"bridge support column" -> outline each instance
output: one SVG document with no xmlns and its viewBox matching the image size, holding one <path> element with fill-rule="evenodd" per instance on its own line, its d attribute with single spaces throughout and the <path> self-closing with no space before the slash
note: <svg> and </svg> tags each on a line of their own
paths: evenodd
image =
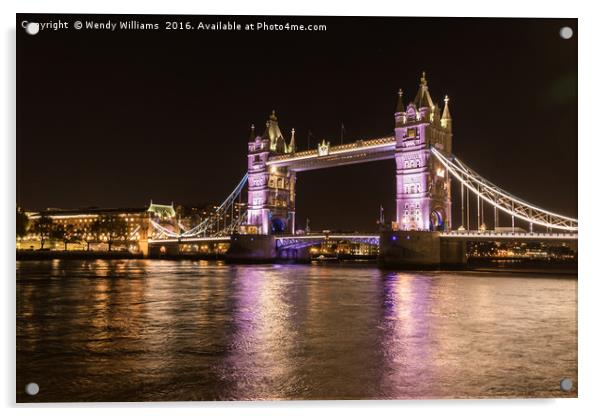
<svg viewBox="0 0 602 416">
<path fill-rule="evenodd" d="M 234 263 L 252 263 L 271 262 L 277 259 L 276 244 L 275 239 L 273 235 L 231 235 L 230 247 L 226 255 L 226 261 Z"/>
<path fill-rule="evenodd" d="M 385 231 L 380 234 L 379 251 L 379 266 L 386 268 L 400 269 L 433 268 L 439 268 L 441 259 L 440 240 L 439 233 L 422 231 Z"/>
<path fill-rule="evenodd" d="M 440 238 L 441 248 L 441 267 L 446 269 L 463 268 L 467 266 L 467 242 L 462 239 L 458 240 L 452 239 Z"/>
<path fill-rule="evenodd" d="M 311 262 L 310 247 L 304 247 L 300 248 L 294 248 L 282 249 L 278 251 L 278 257 L 279 261 L 286 263 L 307 263 Z"/>
<path fill-rule="evenodd" d="M 423 231 L 385 231 L 380 234 L 379 251 L 379 265 L 384 268 L 401 269 L 463 268 L 466 263 L 466 247 L 463 241 L 451 241 L 440 237 L 440 233 Z"/>
</svg>

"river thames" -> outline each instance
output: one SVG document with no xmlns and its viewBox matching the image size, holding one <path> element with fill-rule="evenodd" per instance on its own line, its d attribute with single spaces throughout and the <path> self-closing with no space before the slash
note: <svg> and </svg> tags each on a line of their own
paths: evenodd
<svg viewBox="0 0 602 416">
<path fill-rule="evenodd" d="M 577 275 L 466 271 L 450 272 L 393 272 L 380 270 L 375 265 L 227 265 L 219 262 L 150 260 L 55 260 L 17 262 L 17 402 L 100 401 L 239 400 L 476 398 L 523 397 L 577 397 Z M 41 387 L 37 396 L 28 396 L 23 388 L 32 381 Z M 566 393 L 559 388 L 561 378 L 572 378 L 574 388 Z"/>
</svg>

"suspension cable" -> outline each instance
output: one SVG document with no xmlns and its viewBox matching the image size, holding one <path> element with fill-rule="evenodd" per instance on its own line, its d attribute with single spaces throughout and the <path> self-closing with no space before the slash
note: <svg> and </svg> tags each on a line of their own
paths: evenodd
<svg viewBox="0 0 602 416">
<path fill-rule="evenodd" d="M 456 156 L 447 157 L 434 147 L 431 147 L 431 152 L 443 165 L 450 173 L 471 191 L 476 194 L 478 199 L 481 198 L 497 208 L 505 212 L 513 217 L 519 218 L 527 222 L 551 228 L 572 231 L 578 231 L 578 220 L 572 218 L 557 214 L 551 212 L 540 208 L 514 196 L 503 190 L 484 178 L 464 164 Z"/>
</svg>

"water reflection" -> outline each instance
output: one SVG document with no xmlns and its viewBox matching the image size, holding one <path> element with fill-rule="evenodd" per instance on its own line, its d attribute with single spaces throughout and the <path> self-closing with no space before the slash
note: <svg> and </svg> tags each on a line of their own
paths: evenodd
<svg viewBox="0 0 602 416">
<path fill-rule="evenodd" d="M 298 331 L 299 325 L 298 317 L 303 313 L 296 308 L 296 293 L 300 288 L 290 280 L 280 278 L 277 268 L 270 266 L 242 266 L 235 270 L 232 284 L 235 295 L 235 303 L 233 312 L 235 328 L 223 368 L 223 378 L 230 386 L 227 394 L 231 397 L 247 399 L 275 399 L 289 394 L 300 386 L 295 377 L 294 371 L 295 358 L 300 340 Z"/>
<path fill-rule="evenodd" d="M 41 385 L 40 395 L 31 398 L 18 388 L 18 401 L 91 401 L 174 400 L 403 398 L 529 396 L 576 396 L 576 390 L 565 394 L 557 389 L 561 377 L 577 378 L 576 279 L 468 273 L 386 273 L 369 266 L 230 266 L 216 262 L 123 260 L 73 261 L 18 262 L 17 267 L 17 387 L 33 380 Z"/>
<path fill-rule="evenodd" d="M 428 393 L 424 391 L 425 385 L 430 393 L 436 396 L 435 387 L 432 383 L 433 347 L 434 347 L 430 316 L 432 305 L 431 291 L 438 279 L 418 274 L 411 275 L 404 273 L 392 273 L 384 276 L 384 308 L 382 344 L 387 368 L 382 381 L 382 392 L 385 397 L 423 397 Z"/>
</svg>

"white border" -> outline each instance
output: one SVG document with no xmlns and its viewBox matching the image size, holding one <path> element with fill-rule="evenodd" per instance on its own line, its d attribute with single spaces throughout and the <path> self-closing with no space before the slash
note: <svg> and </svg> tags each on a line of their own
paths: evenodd
<svg viewBox="0 0 602 416">
<path fill-rule="evenodd" d="M 600 9 L 595 1 L 556 1 L 529 2 L 522 0 L 509 0 L 494 2 L 461 0 L 398 1 L 389 4 L 375 0 L 367 2 L 308 0 L 292 2 L 259 0 L 203 3 L 172 0 L 163 2 L 148 0 L 127 1 L 119 0 L 90 1 L 64 0 L 31 0 L 18 2 L 1 2 L 3 29 L 1 76 L 4 94 L 0 103 L 0 126 L 3 132 L 2 149 L 2 196 L 0 226 L 3 230 L 1 254 L 5 273 L 1 277 L 2 340 L 0 347 L 3 362 L 0 391 L 2 405 L 11 407 L 6 414 L 28 414 L 40 412 L 49 415 L 80 415 L 84 406 L 86 413 L 104 415 L 109 411 L 113 413 L 155 415 L 164 415 L 166 411 L 194 415 L 204 412 L 233 415 L 242 412 L 259 415 L 289 413 L 303 415 L 308 412 L 324 414 L 339 410 L 351 415 L 362 415 L 370 411 L 394 413 L 421 411 L 430 414 L 477 414 L 506 415 L 510 413 L 543 413 L 547 415 L 588 414 L 602 408 L 599 391 L 601 343 L 600 329 L 602 272 L 595 259 L 599 252 L 599 241 L 595 235 L 600 225 L 600 170 L 597 155 L 602 154 L 602 136 L 599 131 L 602 108 L 598 103 L 602 99 L 601 86 L 602 70 L 599 41 L 602 37 Z M 579 63 L 579 216 L 580 224 L 579 323 L 579 399 L 533 400 L 384 401 L 241 403 L 189 403 L 58 405 L 14 408 L 14 351 L 15 329 L 14 240 L 15 168 L 15 12 L 191 14 L 366 15 L 529 17 L 578 17 Z"/>
</svg>

